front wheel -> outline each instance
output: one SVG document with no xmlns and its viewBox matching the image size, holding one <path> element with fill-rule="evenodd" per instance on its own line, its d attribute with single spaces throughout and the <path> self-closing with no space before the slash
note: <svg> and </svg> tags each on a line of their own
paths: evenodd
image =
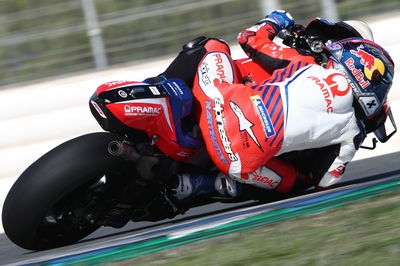
<svg viewBox="0 0 400 266">
<path fill-rule="evenodd" d="M 22 173 L 7 195 L 3 208 L 2 219 L 5 233 L 14 243 L 26 249 L 33 250 L 42 250 L 69 244 L 78 241 L 96 230 L 99 226 L 90 216 L 90 209 L 94 213 L 99 211 L 93 195 L 104 195 L 104 185 L 106 179 L 121 177 L 119 172 L 127 163 L 109 154 L 107 148 L 109 143 L 114 140 L 122 140 L 121 135 L 105 133 L 94 133 L 81 136 L 61 144 L 41 157 Z"/>
</svg>

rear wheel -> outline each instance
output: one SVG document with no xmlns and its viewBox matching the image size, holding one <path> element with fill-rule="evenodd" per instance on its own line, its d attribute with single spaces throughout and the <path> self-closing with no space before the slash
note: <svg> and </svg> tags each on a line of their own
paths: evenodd
<svg viewBox="0 0 400 266">
<path fill-rule="evenodd" d="M 24 248 L 32 250 L 42 250 L 69 244 L 78 241 L 96 230 L 100 225 L 97 220 L 99 216 L 104 215 L 107 210 L 108 206 L 112 207 L 113 194 L 118 193 L 116 184 L 124 179 L 122 173 L 126 166 L 125 162 L 109 154 L 107 149 L 110 142 L 114 140 L 122 140 L 121 136 L 109 133 L 93 133 L 73 139 L 62 144 L 45 154 L 24 171 L 13 186 L 8 194 L 4 204 L 2 217 L 5 233 L 14 243 Z"/>
</svg>

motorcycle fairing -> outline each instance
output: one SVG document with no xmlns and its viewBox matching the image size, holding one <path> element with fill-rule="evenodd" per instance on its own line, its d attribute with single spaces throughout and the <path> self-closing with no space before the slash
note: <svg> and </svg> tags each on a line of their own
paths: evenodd
<svg viewBox="0 0 400 266">
<path fill-rule="evenodd" d="M 90 101 L 90 107 L 94 115 L 104 130 L 143 137 L 143 133 L 149 139 L 153 140 L 156 146 L 163 152 L 175 160 L 183 162 L 188 161 L 198 150 L 203 145 L 202 141 L 191 137 L 183 131 L 183 119 L 191 114 L 193 97 L 190 91 L 180 79 L 172 79 L 153 85 L 140 82 L 122 81 L 109 82 L 99 86 Z"/>
</svg>

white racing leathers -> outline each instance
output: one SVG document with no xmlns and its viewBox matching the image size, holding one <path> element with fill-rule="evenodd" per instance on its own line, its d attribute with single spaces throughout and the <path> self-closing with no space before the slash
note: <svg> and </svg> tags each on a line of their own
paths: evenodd
<svg viewBox="0 0 400 266">
<path fill-rule="evenodd" d="M 355 115 L 354 109 L 352 105 L 353 101 L 352 89 L 346 79 L 341 73 L 334 69 L 325 69 L 317 65 L 309 65 L 300 69 L 290 78 L 285 80 L 279 84 L 284 107 L 285 119 L 285 129 L 284 140 L 280 152 L 276 155 L 291 151 L 308 149 L 328 146 L 334 144 L 340 144 L 340 152 L 320 181 L 318 185 L 323 188 L 328 187 L 339 181 L 343 173 L 347 163 L 351 161 L 356 151 L 354 139 L 360 132 Z"/>
</svg>

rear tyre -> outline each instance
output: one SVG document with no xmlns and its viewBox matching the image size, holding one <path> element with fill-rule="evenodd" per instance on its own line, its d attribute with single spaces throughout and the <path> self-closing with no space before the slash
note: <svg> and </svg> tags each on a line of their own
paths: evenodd
<svg viewBox="0 0 400 266">
<path fill-rule="evenodd" d="M 68 141 L 58 146 L 44 155 L 36 161 L 22 173 L 7 195 L 4 205 L 2 215 L 3 226 L 6 234 L 16 245 L 31 250 L 42 250 L 69 244 L 78 241 L 93 232 L 99 227 L 98 223 L 94 223 L 87 215 L 80 217 L 76 210 L 85 206 L 93 205 L 93 200 L 87 197 L 88 193 L 96 193 L 99 188 L 95 185 L 104 176 L 118 177 L 120 170 L 126 165 L 122 160 L 110 155 L 107 150 L 109 142 L 113 140 L 122 140 L 121 136 L 105 132 L 84 135 Z"/>
</svg>

